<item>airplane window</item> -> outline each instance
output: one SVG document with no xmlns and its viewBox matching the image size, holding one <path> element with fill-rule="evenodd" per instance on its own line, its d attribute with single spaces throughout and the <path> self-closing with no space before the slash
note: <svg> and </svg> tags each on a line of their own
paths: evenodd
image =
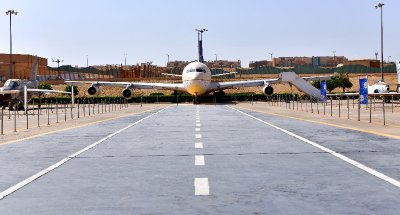
<svg viewBox="0 0 400 215">
<path fill-rule="evenodd" d="M 16 82 L 10 82 L 9 86 L 12 87 L 17 87 L 18 85 L 18 83 Z"/>
<path fill-rule="evenodd" d="M 196 68 L 196 72 L 199 72 L 206 73 L 205 69 L 201 68 Z"/>
</svg>

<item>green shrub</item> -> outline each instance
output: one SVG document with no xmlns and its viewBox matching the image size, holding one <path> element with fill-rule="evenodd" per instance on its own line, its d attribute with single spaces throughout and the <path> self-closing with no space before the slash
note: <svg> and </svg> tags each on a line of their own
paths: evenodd
<svg viewBox="0 0 400 215">
<path fill-rule="evenodd" d="M 44 82 L 40 83 L 39 82 L 38 89 L 53 90 L 52 86 L 48 83 Z"/>
<path fill-rule="evenodd" d="M 69 92 L 73 91 L 72 90 L 71 85 L 67 85 L 64 90 L 64 91 Z M 74 95 L 78 95 L 79 91 L 78 87 L 77 86 L 73 86 L 74 88 Z"/>
</svg>

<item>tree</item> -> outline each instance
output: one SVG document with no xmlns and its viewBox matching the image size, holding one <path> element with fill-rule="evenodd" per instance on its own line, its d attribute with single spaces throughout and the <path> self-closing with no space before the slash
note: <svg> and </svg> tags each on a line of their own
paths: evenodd
<svg viewBox="0 0 400 215">
<path fill-rule="evenodd" d="M 44 82 L 43 82 L 38 85 L 38 89 L 53 90 L 52 86 L 48 83 Z"/>
<path fill-rule="evenodd" d="M 327 90 L 330 94 L 332 90 L 333 91 L 337 86 L 336 81 L 331 80 L 334 78 L 332 76 L 332 79 L 326 81 L 327 89 Z M 312 85 L 318 89 L 320 89 L 320 81 L 314 81 L 313 80 Z"/>
<path fill-rule="evenodd" d="M 338 87 L 342 88 L 342 90 L 344 93 L 346 88 L 350 88 L 354 85 L 350 82 L 348 75 L 343 73 L 339 73 L 337 79 L 337 83 Z"/>
<path fill-rule="evenodd" d="M 333 76 L 332 76 L 330 80 L 327 80 L 327 89 L 329 93 L 335 89 L 339 87 L 342 88 L 343 93 L 344 92 L 346 88 L 350 88 L 354 85 L 350 82 L 348 75 L 343 73 L 338 73 Z M 314 81 L 313 83 L 312 81 L 312 85 L 317 88 L 320 89 L 320 81 Z"/>
<path fill-rule="evenodd" d="M 69 85 L 66 86 L 64 91 L 69 92 L 73 91 L 72 90 L 71 86 Z M 78 87 L 77 86 L 73 86 L 74 88 L 74 95 L 78 95 L 79 91 Z"/>
</svg>

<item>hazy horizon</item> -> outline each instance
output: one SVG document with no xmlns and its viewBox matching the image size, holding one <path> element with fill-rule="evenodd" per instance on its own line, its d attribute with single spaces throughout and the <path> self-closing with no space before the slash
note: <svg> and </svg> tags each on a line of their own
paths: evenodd
<svg viewBox="0 0 400 215">
<path fill-rule="evenodd" d="M 194 29 L 205 28 L 210 31 L 203 33 L 205 61 L 214 60 L 217 54 L 219 60 L 242 60 L 242 67 L 247 67 L 249 61 L 270 59 L 270 52 L 275 57 L 300 56 L 333 56 L 333 50 L 336 56 L 344 56 L 350 59 L 375 59 L 375 52 L 380 52 L 380 11 L 374 7 L 379 1 L 363 0 L 335 0 L 322 1 L 310 0 L 256 1 L 226 0 L 212 1 L 206 0 L 199 4 L 195 1 L 173 0 L 169 1 L 155 0 L 112 1 L 44 0 L 31 1 L 25 0 L 0 0 L 0 9 L 3 13 L 0 24 L 3 30 L 0 36 L 0 53 L 9 53 L 9 17 L 4 12 L 11 9 L 18 11 L 18 15 L 12 15 L 13 54 L 30 54 L 48 58 L 50 66 L 57 66 L 49 59 L 56 58 L 64 60 L 63 65 L 86 66 L 86 55 L 89 59 L 89 65 L 124 64 L 125 53 L 129 65 L 153 61 L 154 65 L 166 66 L 168 53 L 171 61 L 176 60 L 188 61 L 197 59 L 197 34 Z M 400 59 L 400 46 L 397 40 L 400 30 L 396 19 L 400 1 L 383 1 L 384 41 L 384 59 Z"/>
</svg>

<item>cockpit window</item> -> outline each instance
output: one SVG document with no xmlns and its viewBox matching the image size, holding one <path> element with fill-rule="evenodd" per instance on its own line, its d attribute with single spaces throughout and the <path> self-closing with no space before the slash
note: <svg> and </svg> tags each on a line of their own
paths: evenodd
<svg viewBox="0 0 400 215">
<path fill-rule="evenodd" d="M 185 72 L 190 73 L 195 72 L 206 73 L 206 72 L 205 68 L 190 68 Z"/>
<path fill-rule="evenodd" d="M 19 85 L 18 82 L 14 81 L 5 81 L 7 82 L 3 85 L 5 86 L 12 87 L 13 88 L 18 86 Z"/>
<path fill-rule="evenodd" d="M 196 72 L 206 73 L 206 72 L 204 68 L 196 68 Z"/>
<path fill-rule="evenodd" d="M 187 70 L 187 73 L 190 73 L 195 72 L 195 69 L 191 68 Z"/>
</svg>

